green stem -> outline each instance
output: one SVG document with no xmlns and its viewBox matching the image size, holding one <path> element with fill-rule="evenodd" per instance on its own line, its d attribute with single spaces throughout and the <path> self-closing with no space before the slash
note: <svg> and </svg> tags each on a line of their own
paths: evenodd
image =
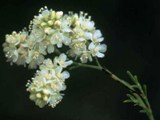
<svg viewBox="0 0 160 120">
<path fill-rule="evenodd" d="M 70 67 L 70 70 L 80 67 L 85 67 L 99 70 L 106 72 L 112 79 L 119 82 L 125 86 L 133 91 L 134 91 L 134 88 L 132 87 L 131 86 L 129 83 L 121 79 L 114 74 L 112 72 L 105 68 L 101 66 L 99 62 L 98 61 L 97 59 L 96 61 L 98 65 L 99 66 L 93 65 L 91 65 L 80 63 L 75 62 L 73 63 L 75 66 Z"/>
<path fill-rule="evenodd" d="M 148 113 L 147 116 L 148 116 L 150 120 L 154 120 L 154 118 L 152 110 L 149 102 L 147 96 L 144 92 L 142 88 L 142 86 L 140 90 L 144 98 L 144 102 L 145 102 L 148 109 Z"/>
<path fill-rule="evenodd" d="M 119 82 L 133 91 L 134 91 L 134 88 L 132 87 L 131 86 L 129 83 L 121 79 L 110 71 L 106 68 L 101 66 L 100 62 L 98 60 L 96 56 L 95 58 L 96 62 L 98 66 L 102 68 L 109 76 L 110 74 L 110 77 L 114 80 Z"/>
<path fill-rule="evenodd" d="M 102 71 L 103 71 L 109 75 L 112 79 L 122 84 L 130 90 L 134 92 L 136 92 L 135 88 L 130 84 L 122 79 L 121 79 L 106 68 L 101 65 L 96 57 L 95 58 L 97 65 L 91 65 L 80 63 L 74 62 L 73 65 L 75 66 L 70 67 L 70 70 L 80 67 L 83 67 L 95 69 Z M 149 120 L 154 120 L 154 118 L 151 107 L 150 106 L 147 96 L 142 88 L 140 84 L 138 85 L 139 87 L 139 89 L 143 96 L 144 96 L 144 100 L 148 109 L 148 110 L 147 117 L 148 115 Z"/>
<path fill-rule="evenodd" d="M 74 62 L 73 64 L 76 66 L 73 66 L 69 69 L 71 70 L 78 67 L 84 67 L 91 68 L 99 70 L 102 70 L 102 68 L 98 66 L 85 64 L 81 63 Z"/>
<path fill-rule="evenodd" d="M 133 91 L 135 91 L 135 89 L 127 82 L 122 79 L 121 79 L 110 71 L 106 68 L 103 68 L 104 71 L 108 74 L 109 74 L 112 79 L 119 82 L 125 86 L 126 87 Z"/>
<path fill-rule="evenodd" d="M 96 62 L 98 66 L 102 68 L 102 67 L 99 61 L 98 60 L 96 56 L 95 58 Z"/>
</svg>

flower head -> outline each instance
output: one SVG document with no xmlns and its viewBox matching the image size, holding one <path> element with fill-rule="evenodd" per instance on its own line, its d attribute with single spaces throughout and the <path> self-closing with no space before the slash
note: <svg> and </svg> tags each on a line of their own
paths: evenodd
<svg viewBox="0 0 160 120">
<path fill-rule="evenodd" d="M 4 44 L 3 45 L 3 49 L 5 53 L 5 57 L 6 56 L 8 60 L 6 60 L 12 63 L 10 64 L 15 63 L 20 59 L 18 58 L 20 58 L 25 54 L 21 54 L 24 53 L 20 50 L 22 50 L 22 48 L 21 44 L 24 43 L 24 42 L 27 38 L 28 37 L 28 33 L 26 31 L 20 32 L 18 33 L 14 31 L 11 35 L 6 35 L 6 40 Z M 25 51 L 24 49 L 23 51 Z M 23 61 L 22 63 L 24 63 Z"/>
<path fill-rule="evenodd" d="M 34 16 L 34 18 L 31 22 L 28 33 L 26 29 L 18 33 L 14 31 L 11 35 L 6 35 L 6 39 L 3 45 L 4 51 L 8 61 L 12 64 L 12 63 L 16 63 L 18 65 L 22 65 L 27 66 L 32 69 L 39 67 L 39 69 L 32 80 L 27 85 L 27 89 L 30 93 L 30 99 L 37 105 L 41 108 L 48 104 L 49 106 L 54 107 L 62 100 L 63 96 L 61 92 L 66 89 L 65 80 L 70 77 L 69 71 L 63 70 L 74 62 L 68 58 L 71 58 L 75 60 L 79 59 L 83 63 L 91 62 L 94 57 L 103 58 L 107 49 L 107 44 L 102 43 L 104 39 L 100 30 L 96 29 L 94 21 L 90 19 L 92 18 L 87 13 L 81 12 L 79 14 L 71 12 L 65 14 L 61 11 L 55 11 L 51 9 L 50 10 L 46 7 L 41 8 L 38 15 Z M 54 57 L 53 61 L 50 59 L 45 59 L 45 55 L 53 53 Z M 65 53 L 61 53 L 62 49 Z M 58 52 L 59 56 L 55 56 Z"/>
<path fill-rule="evenodd" d="M 39 66 L 40 70 L 38 71 L 37 72 L 35 76 L 32 80 L 32 82 L 28 82 L 27 87 L 27 91 L 31 92 L 30 93 L 30 99 L 35 102 L 35 104 L 39 106 L 41 108 L 48 104 L 49 106 L 54 107 L 62 100 L 63 96 L 64 95 L 60 92 L 63 91 L 66 89 L 65 80 L 69 78 L 70 75 L 68 71 L 63 71 L 62 65 L 61 67 L 60 64 L 52 62 L 51 59 L 47 59 L 45 60 L 44 60 L 42 65 Z M 59 58 L 63 56 L 61 54 Z M 55 62 L 55 60 L 53 61 Z"/>
</svg>

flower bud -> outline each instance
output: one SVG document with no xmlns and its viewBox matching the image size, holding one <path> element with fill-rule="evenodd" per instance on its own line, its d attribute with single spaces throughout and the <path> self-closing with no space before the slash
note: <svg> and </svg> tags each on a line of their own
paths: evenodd
<svg viewBox="0 0 160 120">
<path fill-rule="evenodd" d="M 56 19 L 60 19 L 62 17 L 63 13 L 62 11 L 58 11 L 60 12 L 56 12 Z"/>
<path fill-rule="evenodd" d="M 36 96 L 37 98 L 41 98 L 42 97 L 40 93 L 37 93 Z"/>
<path fill-rule="evenodd" d="M 57 22 L 56 20 L 54 24 L 57 26 L 60 26 L 61 24 L 61 23 L 58 19 Z"/>
<path fill-rule="evenodd" d="M 52 26 L 53 25 L 53 21 L 49 20 L 48 23 L 49 26 Z"/>
</svg>

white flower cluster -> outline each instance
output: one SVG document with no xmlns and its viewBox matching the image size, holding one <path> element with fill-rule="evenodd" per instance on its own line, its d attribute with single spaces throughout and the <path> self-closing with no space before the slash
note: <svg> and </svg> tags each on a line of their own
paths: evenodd
<svg viewBox="0 0 160 120">
<path fill-rule="evenodd" d="M 53 63 L 51 59 L 45 59 L 42 65 L 40 65 L 40 70 L 38 71 L 37 72 L 35 76 L 32 80 L 32 83 L 30 80 L 27 84 L 27 91 L 31 92 L 30 93 L 30 99 L 34 101 L 36 105 L 37 105 L 41 108 L 45 106 L 47 104 L 53 108 L 54 107 L 62 100 L 63 96 L 63 94 L 59 92 L 66 90 L 65 79 L 69 78 L 70 74 L 66 71 L 63 71 L 63 68 L 66 68 L 67 66 L 72 64 L 72 61 L 66 61 L 66 56 L 65 54 L 61 54 L 60 56 L 55 58 Z"/>
<path fill-rule="evenodd" d="M 6 41 L 3 45 L 5 54 L 8 59 L 9 62 L 18 64 L 19 65 L 24 65 L 29 64 L 29 68 L 35 68 L 43 62 L 44 58 L 44 56 L 42 56 L 46 54 L 46 52 L 39 46 L 42 46 L 41 43 L 37 44 L 34 39 L 31 38 L 31 35 L 29 36 L 27 31 L 25 30 L 21 31 L 23 32 L 16 33 L 15 31 L 10 35 L 6 35 Z"/>
<path fill-rule="evenodd" d="M 69 72 L 62 70 L 74 62 L 72 60 L 68 60 L 68 58 L 76 60 L 79 58 L 82 63 L 86 63 L 93 60 L 91 59 L 94 57 L 102 58 L 107 48 L 106 44 L 102 43 L 104 39 L 100 30 L 96 29 L 95 24 L 91 19 L 92 18 L 85 13 L 81 12 L 79 14 L 71 12 L 65 14 L 61 11 L 48 10 L 48 7 L 40 8 L 39 15 L 35 16 L 30 25 L 29 26 L 29 32 L 25 29 L 18 33 L 14 31 L 9 36 L 7 33 L 5 42 L 3 45 L 3 49 L 8 60 L 11 64 L 15 63 L 18 65 L 22 65 L 26 66 L 27 64 L 30 69 L 37 68 L 38 65 L 40 69 L 36 74 L 34 78 L 27 84 L 27 89 L 30 93 L 30 99 L 32 100 L 41 108 L 48 104 L 53 107 L 63 99 L 63 94 L 61 94 L 61 91 L 65 90 L 66 86 L 65 85 L 65 79 L 69 78 Z M 45 59 L 44 56 L 53 53 L 53 57 L 58 53 L 60 56 L 54 58 L 53 62 L 49 59 Z M 66 52 L 61 54 L 61 50 Z"/>
<path fill-rule="evenodd" d="M 47 55 L 47 53 L 52 53 L 57 49 L 63 47 L 63 44 L 69 48 L 66 52 L 69 56 L 75 58 L 75 59 L 80 58 L 81 62 L 85 64 L 88 60 L 92 62 L 92 57 L 96 57 L 100 58 L 104 57 L 104 52 L 106 51 L 107 47 L 106 45 L 101 43 L 102 42 L 104 38 L 102 36 L 101 31 L 95 28 L 95 23 L 92 21 L 90 15 L 88 18 L 86 13 L 80 12 L 80 14 L 78 14 L 70 12 L 67 14 L 63 15 L 63 12 L 61 11 L 48 10 L 47 7 L 45 7 L 40 9 L 40 12 L 38 16 L 35 16 L 30 25 L 30 30 L 28 33 L 26 30 L 22 30 L 24 31 L 18 33 L 14 32 L 13 31 L 11 35 L 6 35 L 6 41 L 3 45 L 5 54 L 8 59 L 9 62 L 18 64 L 19 65 L 24 65 L 29 64 L 29 68 L 35 68 L 42 63 L 44 59 L 44 55 Z"/>
<path fill-rule="evenodd" d="M 68 52 L 69 55 L 73 57 L 78 58 L 79 57 L 82 63 L 86 63 L 89 61 L 87 60 L 92 61 L 92 57 L 96 57 L 100 58 L 104 57 L 104 52 L 106 51 L 107 47 L 105 44 L 101 44 L 101 43 L 104 39 L 102 36 L 101 31 L 96 29 L 94 25 L 95 25 L 93 21 L 91 21 L 91 17 L 89 16 L 87 19 L 87 14 L 82 12 L 81 11 L 79 15 L 77 14 L 73 14 L 71 11 L 68 16 L 67 14 L 67 20 L 71 21 L 70 22 L 70 27 L 72 32 L 71 33 L 71 43 L 69 46 L 70 50 Z"/>
</svg>

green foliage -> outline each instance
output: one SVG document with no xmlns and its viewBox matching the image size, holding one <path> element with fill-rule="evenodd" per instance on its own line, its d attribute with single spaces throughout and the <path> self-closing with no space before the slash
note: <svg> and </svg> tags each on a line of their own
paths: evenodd
<svg viewBox="0 0 160 120">
<path fill-rule="evenodd" d="M 130 89 L 129 88 L 130 92 L 131 93 L 127 94 L 128 99 L 123 102 L 126 103 L 132 103 L 135 105 L 133 106 L 138 106 L 140 107 L 140 111 L 138 112 L 144 113 L 148 116 L 149 120 L 154 120 L 154 118 L 152 112 L 147 96 L 147 86 L 145 85 L 141 85 L 136 75 L 132 75 L 131 72 L 127 71 L 127 73 L 132 81 L 133 82 L 132 86 L 131 83 L 129 86 L 134 89 Z"/>
</svg>

